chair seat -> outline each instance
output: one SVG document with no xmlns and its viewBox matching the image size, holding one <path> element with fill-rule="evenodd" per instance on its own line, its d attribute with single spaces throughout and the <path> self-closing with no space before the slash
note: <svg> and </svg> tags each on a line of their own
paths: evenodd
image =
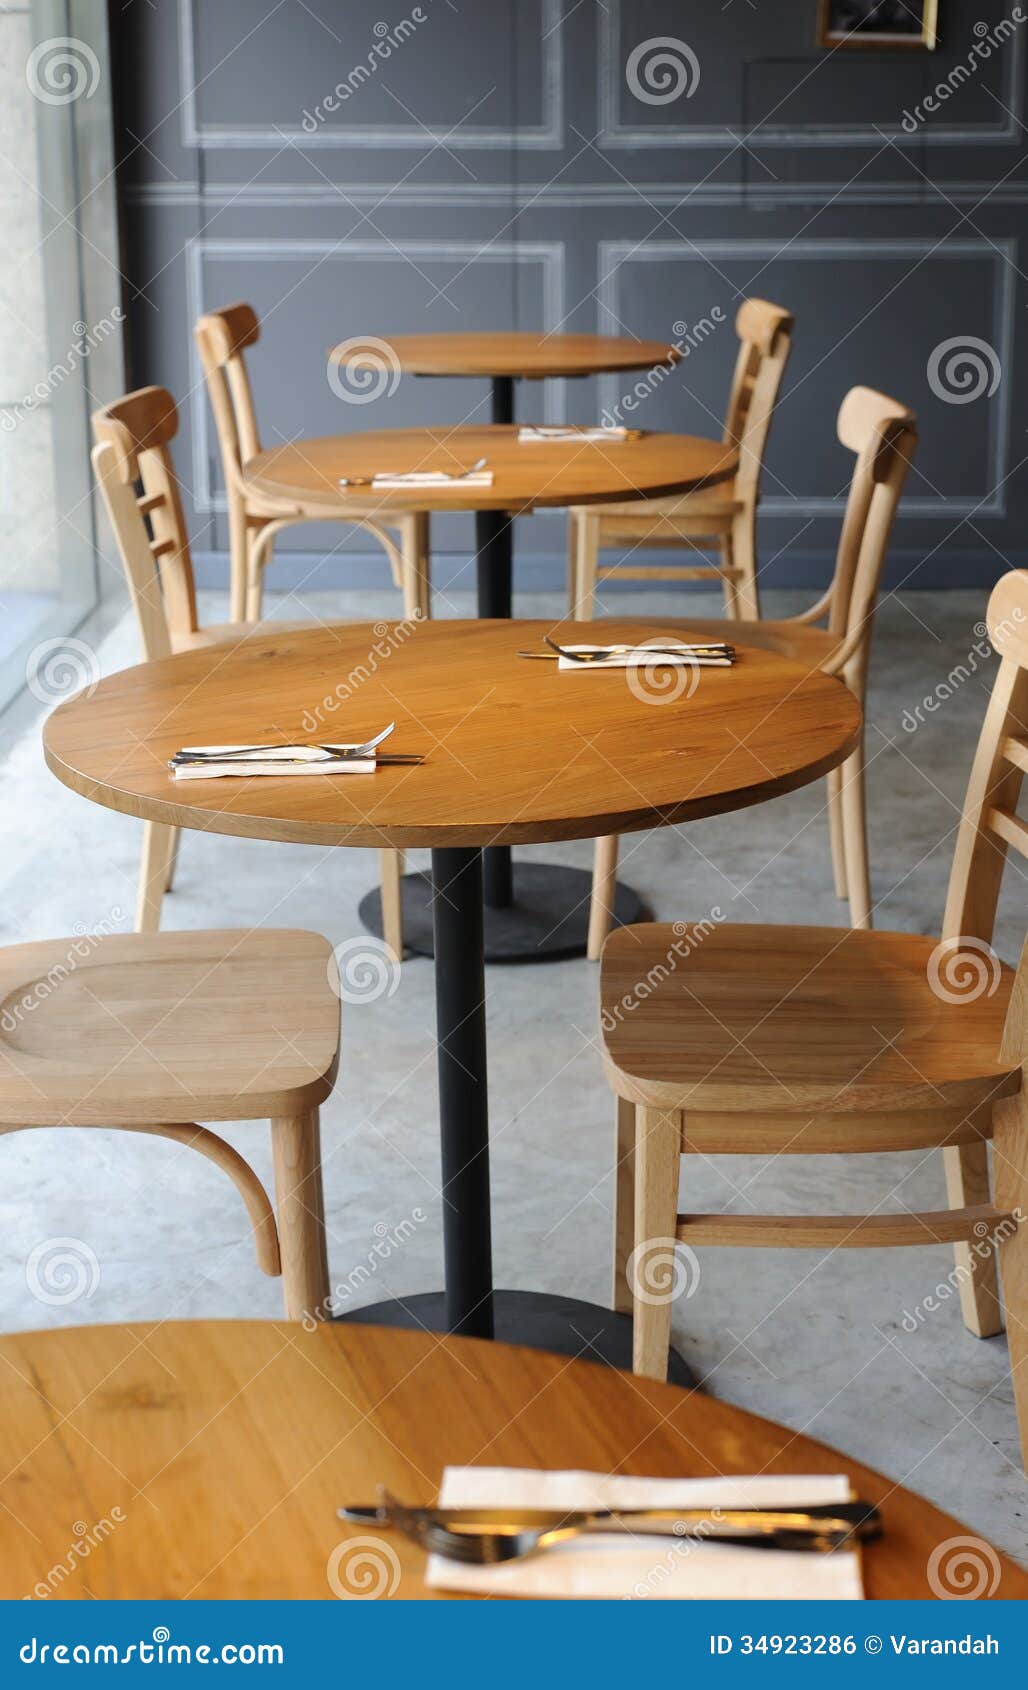
<svg viewBox="0 0 1028 1690">
<path fill-rule="evenodd" d="M 726 641 L 737 646 L 754 646 L 809 665 L 811 669 L 822 668 L 842 645 L 844 636 L 794 621 L 710 619 L 700 619 L 677 617 L 660 617 L 660 626 L 669 633 L 697 635 L 701 638 Z M 649 617 L 647 625 L 652 628 L 653 619 Z"/>
<path fill-rule="evenodd" d="M 572 507 L 573 516 L 599 516 L 617 523 L 626 518 L 633 523 L 677 516 L 691 520 L 700 516 L 730 517 L 742 507 L 742 502 L 734 498 L 730 488 L 701 489 L 691 494 L 682 494 L 642 500 L 632 500 Z"/>
<path fill-rule="evenodd" d="M 0 949 L 0 1123 L 18 1126 L 204 1122 L 292 1116 L 317 1107 L 329 1094 L 336 1070 L 340 1003 L 329 978 L 332 950 L 326 938 L 304 931 L 265 929 L 70 937 Z"/>
<path fill-rule="evenodd" d="M 618 1094 L 644 1105 L 696 1111 L 846 1114 L 904 1109 L 969 1109 L 1019 1088 L 1020 1071 L 1001 1062 L 999 1052 L 1013 975 L 987 952 L 964 947 L 960 958 L 939 956 L 937 939 L 907 933 L 712 923 L 644 924 L 614 931 L 603 950 L 601 977 L 603 1045 L 608 1078 Z"/>
<path fill-rule="evenodd" d="M 174 653 L 243 640 L 253 634 L 265 635 L 270 632 L 293 633 L 310 627 L 310 621 L 264 621 L 258 621 L 212 624 L 196 630 L 172 630 L 170 634 L 172 649 Z"/>
</svg>

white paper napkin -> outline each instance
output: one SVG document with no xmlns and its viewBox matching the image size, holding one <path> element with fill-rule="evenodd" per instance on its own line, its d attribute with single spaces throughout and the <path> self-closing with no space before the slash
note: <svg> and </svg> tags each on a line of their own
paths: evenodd
<svg viewBox="0 0 1028 1690">
<path fill-rule="evenodd" d="M 732 658 L 698 655 L 683 648 L 681 655 L 670 653 L 670 647 L 676 642 L 670 642 L 667 651 L 663 646 L 658 650 L 645 646 L 636 647 L 627 652 L 613 652 L 600 658 L 592 658 L 589 663 L 576 662 L 574 658 L 559 656 L 558 669 L 563 671 L 586 672 L 590 670 L 619 669 L 641 666 L 700 667 L 732 667 Z M 595 645 L 565 645 L 566 651 L 595 651 Z"/>
<path fill-rule="evenodd" d="M 636 1538 L 623 1534 L 598 1534 L 559 1545 L 527 1560 L 488 1567 L 467 1566 L 430 1555 L 425 1579 L 429 1586 L 498 1597 L 637 1599 L 838 1600 L 863 1599 L 860 1550 L 822 1554 L 743 1547 L 658 1537 Z M 769 1476 L 668 1480 L 571 1471 L 549 1472 L 506 1468 L 446 1468 L 439 1497 L 441 1506 L 557 1508 L 721 1507 L 836 1502 L 853 1498 L 847 1476 Z"/>
<path fill-rule="evenodd" d="M 519 430 L 518 443 L 575 441 L 596 442 L 616 442 L 637 437 L 639 432 L 620 426 L 541 426 L 523 425 Z"/>
</svg>

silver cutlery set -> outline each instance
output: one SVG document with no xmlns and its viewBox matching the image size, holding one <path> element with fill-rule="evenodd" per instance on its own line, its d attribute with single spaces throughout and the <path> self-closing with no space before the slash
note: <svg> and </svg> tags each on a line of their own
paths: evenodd
<svg viewBox="0 0 1028 1690">
<path fill-rule="evenodd" d="M 853 1548 L 883 1535 L 879 1510 L 862 1501 L 790 1506 L 563 1511 L 544 1509 L 423 1508 L 405 1506 L 383 1489 L 379 1505 L 340 1507 L 337 1516 L 351 1524 L 399 1531 L 425 1551 L 463 1564 L 492 1565 L 521 1559 L 582 1536 L 607 1533 L 793 1551 L 824 1553 Z"/>
</svg>

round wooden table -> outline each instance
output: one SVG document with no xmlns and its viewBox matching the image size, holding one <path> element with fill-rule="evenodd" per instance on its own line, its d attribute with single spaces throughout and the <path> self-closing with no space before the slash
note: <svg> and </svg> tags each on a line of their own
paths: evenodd
<svg viewBox="0 0 1028 1690">
<path fill-rule="evenodd" d="M 390 640 L 376 624 L 262 632 L 231 647 L 202 648 L 115 674 L 60 706 L 44 724 L 44 749 L 50 769 L 72 789 L 116 811 L 197 830 L 319 845 L 431 847 L 447 1292 L 380 1307 L 379 1318 L 578 1352 L 585 1337 L 617 1365 L 631 1365 L 631 1320 L 607 1310 L 538 1294 L 503 1292 L 494 1313 L 490 1226 L 482 854 L 485 845 L 551 842 L 663 826 L 739 809 L 802 786 L 840 764 L 858 742 L 861 708 L 844 683 L 759 648 L 742 648 L 734 668 L 676 672 L 676 692 L 627 672 L 558 673 L 556 663 L 521 660 L 518 649 L 542 649 L 547 623 L 449 621 L 397 625 Z M 424 755 L 419 766 L 384 766 L 372 775 L 172 781 L 166 760 L 183 745 L 368 737 L 392 719 L 397 723 L 390 749 Z M 659 626 L 605 622 L 612 639 L 659 635 Z M 591 638 L 592 623 L 562 629 L 569 640 Z"/>
<path fill-rule="evenodd" d="M 691 491 L 734 475 L 738 456 L 732 447 L 699 437 L 653 434 L 615 443 L 518 443 L 516 428 L 398 429 L 349 437 L 318 438 L 266 451 L 248 462 L 246 474 L 255 489 L 275 497 L 310 502 L 329 494 L 338 499 L 341 478 L 369 478 L 377 472 L 424 470 L 458 471 L 486 458 L 495 478 L 491 487 L 376 488 L 373 499 L 385 509 L 426 507 L 434 511 L 474 511 L 491 525 L 478 550 L 478 611 L 483 618 L 510 618 L 512 610 L 508 547 L 512 512 Z M 520 867 L 515 884 L 509 847 L 493 846 L 485 857 L 486 957 L 493 962 L 526 962 L 585 954 L 591 881 L 587 871 L 541 864 Z M 415 954 L 431 954 L 434 939 L 431 907 L 422 876 L 406 876 L 402 886 L 404 943 Z M 644 912 L 631 889 L 619 884 L 612 907 L 617 924 L 638 920 Z M 374 890 L 361 905 L 362 918 L 373 931 L 382 932 L 380 895 Z M 368 512 L 367 485 L 353 489 L 354 503 Z"/>
<path fill-rule="evenodd" d="M 338 1505 L 374 1501 L 380 1483 L 410 1503 L 433 1503 L 446 1465 L 510 1466 L 680 1478 L 738 1474 L 848 1474 L 858 1496 L 881 1507 L 885 1535 L 864 1550 L 864 1586 L 872 1599 L 928 1598 L 931 1554 L 950 1540 L 978 1536 L 926 1501 L 822 1444 L 711 1398 L 534 1351 L 371 1328 L 282 1326 L 255 1322 L 174 1322 L 159 1325 L 88 1327 L 0 1337 L 0 1411 L 5 1431 L 4 1473 L 0 1483 L 0 1596 L 124 1599 L 329 1599 L 350 1594 L 425 1600 L 445 1595 L 425 1585 L 425 1555 L 401 1536 L 344 1524 L 335 1517 Z M 1007 1558 L 981 1544 L 1000 1599 L 1028 1598 L 1028 1576 Z"/>
</svg>

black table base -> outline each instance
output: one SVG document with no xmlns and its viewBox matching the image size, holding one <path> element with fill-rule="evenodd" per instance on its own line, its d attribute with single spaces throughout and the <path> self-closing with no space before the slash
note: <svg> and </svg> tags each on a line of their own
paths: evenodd
<svg viewBox="0 0 1028 1690">
<path fill-rule="evenodd" d="M 523 963 L 566 959 L 582 955 L 586 947 L 592 877 L 587 870 L 520 862 L 515 872 L 511 899 L 497 907 L 486 902 L 484 912 L 485 960 L 490 963 Z M 433 956 L 434 942 L 431 877 L 427 874 L 406 874 L 401 884 L 405 954 Z M 629 887 L 617 885 L 612 925 L 625 925 L 645 919 L 647 913 L 641 899 Z M 365 927 L 380 937 L 383 933 L 381 894 L 377 888 L 366 895 L 359 905 L 359 916 Z M 485 869 L 490 865 L 487 851 Z"/>
<path fill-rule="evenodd" d="M 590 1360 L 630 1371 L 632 1364 L 632 1318 L 577 1299 L 542 1293 L 499 1290 L 492 1297 L 495 1341 L 530 1347 L 581 1360 Z M 444 1293 L 423 1293 L 408 1298 L 382 1302 L 339 1317 L 344 1321 L 410 1330 L 447 1331 Z M 675 1349 L 670 1350 L 668 1381 L 683 1388 L 695 1388 L 697 1380 Z"/>
</svg>

